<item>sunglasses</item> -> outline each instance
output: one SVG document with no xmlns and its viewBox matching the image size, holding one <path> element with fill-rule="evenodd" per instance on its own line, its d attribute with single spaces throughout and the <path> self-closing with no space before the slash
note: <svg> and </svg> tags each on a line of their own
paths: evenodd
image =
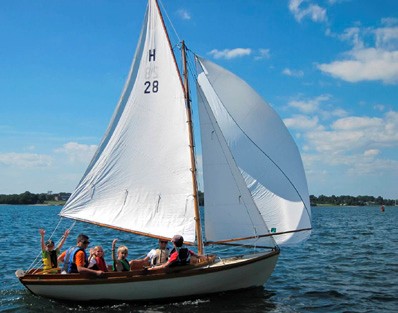
<svg viewBox="0 0 398 313">
<path fill-rule="evenodd" d="M 169 241 L 160 241 L 160 243 L 165 244 L 169 243 L 167 242 Z"/>
<path fill-rule="evenodd" d="M 90 241 L 82 241 L 83 244 L 90 244 Z"/>
</svg>

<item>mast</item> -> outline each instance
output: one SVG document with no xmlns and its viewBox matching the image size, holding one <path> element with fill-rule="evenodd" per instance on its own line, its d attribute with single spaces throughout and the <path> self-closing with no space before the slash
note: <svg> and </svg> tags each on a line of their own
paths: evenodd
<svg viewBox="0 0 398 313">
<path fill-rule="evenodd" d="M 194 208 L 195 219 L 196 229 L 196 234 L 198 250 L 198 254 L 203 254 L 203 246 L 201 226 L 198 199 L 198 189 L 196 175 L 196 166 L 194 149 L 193 128 L 191 109 L 189 93 L 188 74 L 187 68 L 186 49 L 185 43 L 186 42 L 182 41 L 182 60 L 183 66 L 184 88 L 184 92 L 185 98 L 189 132 L 189 140 L 191 160 L 191 167 L 193 186 Z"/>
<path fill-rule="evenodd" d="M 196 177 L 196 168 L 194 148 L 193 131 L 193 127 L 189 94 L 188 73 L 186 63 L 187 65 L 186 56 L 186 47 L 184 41 L 182 41 L 182 53 L 183 71 L 184 81 L 182 81 L 181 75 L 179 75 L 180 81 L 182 85 L 184 94 L 186 111 L 187 116 L 187 120 L 189 132 L 189 144 L 190 148 L 191 168 L 193 188 L 194 207 L 195 223 L 195 229 L 197 241 L 198 251 L 199 254 L 203 254 L 203 244 L 201 227 L 199 207 L 198 200 L 198 189 Z M 164 29 L 166 34 L 169 45 L 170 50 L 173 51 L 167 29 L 165 25 L 162 13 L 159 6 L 158 0 L 154 0 Z M 172 53 L 174 58 L 175 65 L 179 73 L 178 67 L 174 53 Z"/>
</svg>

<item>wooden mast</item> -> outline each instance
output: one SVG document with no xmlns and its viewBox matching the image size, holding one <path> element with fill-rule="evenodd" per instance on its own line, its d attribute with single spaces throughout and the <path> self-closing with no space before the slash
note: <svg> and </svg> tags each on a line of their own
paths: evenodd
<svg viewBox="0 0 398 313">
<path fill-rule="evenodd" d="M 183 82 L 180 74 L 179 76 L 180 80 L 184 93 L 184 98 L 185 98 L 188 123 L 189 135 L 190 154 L 191 160 L 191 167 L 193 186 L 194 208 L 195 221 L 196 229 L 196 234 L 198 250 L 198 254 L 203 254 L 203 244 L 201 227 L 199 207 L 198 198 L 198 190 L 196 176 L 196 168 L 194 148 L 192 116 L 191 111 L 190 100 L 189 96 L 188 73 L 186 63 L 186 50 L 184 41 L 182 41 L 182 50 L 183 70 L 184 80 Z M 164 29 L 166 34 L 169 45 L 170 50 L 171 50 L 178 73 L 180 73 L 172 47 L 170 40 L 158 2 L 158 0 L 155 0 L 156 7 L 158 12 Z"/>
<path fill-rule="evenodd" d="M 196 175 L 196 166 L 194 149 L 193 128 L 190 99 L 188 79 L 187 63 L 186 54 L 186 48 L 185 43 L 186 42 L 182 41 L 182 48 L 181 46 L 182 54 L 183 73 L 184 81 L 184 91 L 186 106 L 187 115 L 188 121 L 187 120 L 189 131 L 189 140 L 191 160 L 191 168 L 193 184 L 194 210 L 195 216 L 196 230 L 196 234 L 198 250 L 198 254 L 203 254 L 203 246 L 201 225 L 200 218 L 199 206 L 198 201 L 198 189 Z"/>
</svg>

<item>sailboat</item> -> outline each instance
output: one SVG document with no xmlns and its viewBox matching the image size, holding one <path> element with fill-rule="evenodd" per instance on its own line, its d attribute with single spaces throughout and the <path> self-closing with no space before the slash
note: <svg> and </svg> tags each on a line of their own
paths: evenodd
<svg viewBox="0 0 398 313">
<path fill-rule="evenodd" d="M 108 128 L 92 160 L 77 187 L 60 212 L 61 217 L 157 239 L 169 239 L 176 234 L 183 235 L 186 244 L 196 246 L 200 254 L 208 256 L 205 261 L 168 270 L 150 271 L 139 269 L 128 272 L 111 272 L 95 278 L 78 274 L 45 274 L 39 268 L 17 273 L 20 281 L 33 294 L 54 299 L 79 301 L 108 300 L 133 301 L 154 300 L 193 296 L 263 286 L 275 268 L 282 244 L 298 243 L 308 238 L 311 231 L 311 215 L 307 184 L 300 153 L 294 141 L 279 116 L 250 86 L 234 74 L 206 59 L 195 55 L 197 99 L 202 155 L 205 204 L 203 219 L 199 211 L 197 174 L 191 103 L 186 60 L 187 56 L 185 42 L 181 43 L 183 67 L 179 69 L 157 0 L 149 0 L 141 33 L 127 81 Z M 205 253 L 205 247 L 230 247 L 234 254 L 226 257 Z"/>
</svg>

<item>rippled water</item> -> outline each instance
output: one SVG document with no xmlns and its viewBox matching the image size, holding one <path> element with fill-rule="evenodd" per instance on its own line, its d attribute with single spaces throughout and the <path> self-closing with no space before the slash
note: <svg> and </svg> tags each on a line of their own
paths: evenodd
<svg viewBox="0 0 398 313">
<path fill-rule="evenodd" d="M 313 209 L 313 232 L 309 240 L 300 245 L 292 247 L 283 247 L 276 269 L 264 287 L 242 291 L 211 296 L 202 296 L 187 300 L 168 303 L 137 304 L 127 303 L 110 304 L 98 303 L 87 305 L 58 302 L 34 296 L 24 289 L 14 275 L 15 269 L 28 267 L 36 257 L 40 249 L 38 228 L 45 227 L 49 235 L 56 227 L 59 220 L 57 214 L 61 207 L 21 206 L 0 206 L 0 262 L 3 266 L 0 272 L 0 312 L 7 312 L 147 312 L 240 312 L 246 313 L 259 312 L 398 312 L 398 207 L 387 207 L 384 213 L 374 207 L 317 207 Z M 93 245 L 102 244 L 109 256 L 110 245 L 113 238 L 117 238 L 130 248 L 130 258 L 141 257 L 156 241 L 149 239 L 144 239 L 131 235 L 78 222 L 65 246 L 72 245 L 77 234 L 83 232 L 89 234 Z M 70 227 L 71 221 L 62 220 L 54 237 L 59 238 L 66 227 Z"/>
</svg>

